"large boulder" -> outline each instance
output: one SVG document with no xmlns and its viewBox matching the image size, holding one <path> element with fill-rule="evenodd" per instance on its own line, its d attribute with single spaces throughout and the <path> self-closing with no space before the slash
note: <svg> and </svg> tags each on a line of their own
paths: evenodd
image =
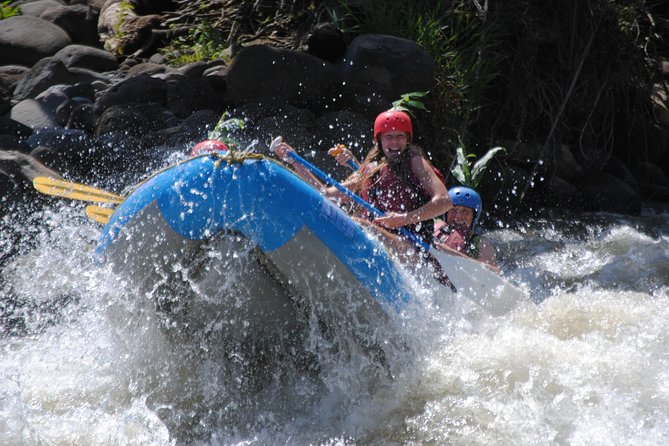
<svg viewBox="0 0 669 446">
<path fill-rule="evenodd" d="M 115 56 L 101 49 L 84 45 L 73 44 L 66 47 L 57 52 L 53 57 L 53 59 L 62 61 L 66 68 L 83 68 L 98 72 L 116 71 L 119 67 L 119 62 Z"/>
<path fill-rule="evenodd" d="M 593 172 L 584 176 L 579 185 L 581 191 L 587 204 L 587 209 L 593 211 L 600 211 L 627 214 L 638 214 L 642 207 L 642 199 L 639 193 L 629 185 L 623 181 L 611 175 L 604 172 Z"/>
<path fill-rule="evenodd" d="M 570 179 L 578 177 L 583 174 L 583 168 L 575 159 L 569 146 L 563 144 L 559 144 L 548 149 L 543 144 L 535 143 L 518 143 L 510 142 L 507 144 L 503 144 L 509 156 L 509 159 L 521 165 L 526 164 L 533 168 L 536 163 L 541 163 L 541 171 L 556 174 L 564 179 Z"/>
<path fill-rule="evenodd" d="M 26 99 L 19 102 L 12 107 L 10 114 L 11 119 L 35 130 L 39 129 L 55 127 L 59 126 L 56 116 L 55 110 L 49 105 L 34 99 Z"/>
<path fill-rule="evenodd" d="M 61 84 L 68 85 L 72 85 L 80 83 L 90 84 L 96 81 L 106 82 L 107 78 L 100 74 L 81 68 L 75 68 L 69 69 L 59 60 L 49 57 L 41 60 L 33 66 L 29 72 L 18 82 L 14 92 L 14 100 L 21 100 L 29 98 L 34 98 L 42 92 L 52 86 Z"/>
<path fill-rule="evenodd" d="M 346 91 L 349 104 L 356 110 L 367 112 L 378 112 L 388 108 L 393 101 L 399 99 L 401 94 L 417 91 L 427 91 L 434 88 L 437 65 L 432 57 L 424 48 L 412 41 L 396 37 L 384 35 L 369 34 L 358 36 L 352 41 L 338 65 L 342 69 L 347 87 Z"/>
<path fill-rule="evenodd" d="M 140 103 L 152 103 L 165 104 L 167 96 L 167 84 L 162 80 L 144 75 L 129 78 L 114 85 L 103 93 L 99 97 L 95 104 L 95 112 L 99 114 L 103 113 L 109 107 L 116 105 Z"/>
<path fill-rule="evenodd" d="M 85 5 L 74 4 L 65 6 L 63 5 L 45 10 L 39 17 L 52 23 L 60 27 L 68 34 L 72 41 L 76 43 L 94 46 L 99 46 L 100 44 L 97 32 L 98 13 L 91 8 Z"/>
<path fill-rule="evenodd" d="M 0 21 L 0 59 L 5 64 L 16 64 L 30 67 L 42 58 L 53 55 L 59 50 L 72 43 L 70 37 L 60 27 L 39 18 L 27 16 L 14 16 Z"/>
<path fill-rule="evenodd" d="M 99 118 L 95 134 L 100 135 L 110 132 L 124 132 L 129 135 L 139 138 L 145 133 L 159 130 L 165 128 L 165 122 L 163 117 L 165 109 L 158 104 L 153 103 L 141 104 L 129 104 L 115 105 L 106 109 Z"/>
<path fill-rule="evenodd" d="M 325 104 L 336 105 L 337 92 L 341 83 L 341 77 L 338 70 L 331 64 L 305 53 L 263 45 L 257 45 L 242 49 L 231 64 L 227 74 L 227 89 L 233 102 L 237 105 L 252 103 L 261 103 L 267 106 L 288 105 L 309 108 L 322 108 Z"/>
<path fill-rule="evenodd" d="M 222 102 L 219 95 L 215 92 L 210 83 L 203 77 L 190 78 L 182 75 L 172 75 L 167 81 L 167 105 L 169 110 L 176 116 L 180 118 L 184 118 L 191 115 L 195 111 L 203 109 L 208 109 L 222 112 Z"/>
<path fill-rule="evenodd" d="M 36 1 L 25 2 L 19 5 L 19 9 L 20 13 L 24 16 L 29 16 L 38 17 L 46 10 L 64 6 L 64 3 L 59 1 L 53 0 L 34 0 Z"/>
</svg>

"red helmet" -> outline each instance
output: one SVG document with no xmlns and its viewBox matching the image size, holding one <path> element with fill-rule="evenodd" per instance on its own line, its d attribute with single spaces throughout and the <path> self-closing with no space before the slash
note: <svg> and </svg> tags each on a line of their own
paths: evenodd
<svg viewBox="0 0 669 446">
<path fill-rule="evenodd" d="M 214 140 L 205 140 L 200 142 L 193 147 L 191 151 L 191 156 L 196 156 L 217 151 L 222 151 L 226 152 L 229 150 L 226 144 L 220 141 Z"/>
<path fill-rule="evenodd" d="M 374 142 L 377 143 L 379 133 L 391 131 L 401 131 L 407 133 L 409 141 L 411 141 L 413 134 L 413 130 L 411 120 L 408 114 L 402 111 L 394 110 L 388 110 L 378 115 L 374 124 Z"/>
</svg>

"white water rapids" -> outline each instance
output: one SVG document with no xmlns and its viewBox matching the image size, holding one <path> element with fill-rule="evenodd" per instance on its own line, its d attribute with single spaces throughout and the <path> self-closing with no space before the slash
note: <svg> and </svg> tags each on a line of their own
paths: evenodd
<svg viewBox="0 0 669 446">
<path fill-rule="evenodd" d="M 407 331 L 408 349 L 388 348 L 384 366 L 376 370 L 353 352 L 346 357 L 325 354 L 305 359 L 295 352 L 265 362 L 262 377 L 253 376 L 254 360 L 224 349 L 215 335 L 220 324 L 242 325 L 244 321 L 207 321 L 211 325 L 193 335 L 173 328 L 156 314 L 152 293 L 139 293 L 132 278 L 115 275 L 107 265 L 97 265 L 93 253 L 99 227 L 85 219 L 81 203 L 68 203 L 50 211 L 9 217 L 1 222 L 0 253 L 5 259 L 0 275 L 0 445 L 308 445 L 650 445 L 669 444 L 669 214 L 634 217 L 584 215 L 568 220 L 535 220 L 519 226 L 487 232 L 498 247 L 506 277 L 527 291 L 530 297 L 507 315 L 471 323 L 458 311 L 450 311 L 440 291 L 417 289 L 415 302 L 405 313 L 399 327 Z M 317 333 L 309 333 L 305 345 L 327 342 Z"/>
</svg>

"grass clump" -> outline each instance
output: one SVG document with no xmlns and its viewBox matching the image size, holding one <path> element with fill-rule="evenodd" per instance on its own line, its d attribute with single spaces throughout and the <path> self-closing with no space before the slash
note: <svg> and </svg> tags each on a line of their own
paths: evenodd
<svg viewBox="0 0 669 446">
<path fill-rule="evenodd" d="M 223 33 L 219 30 L 213 22 L 205 19 L 196 23 L 189 27 L 185 34 L 179 36 L 174 39 L 166 46 L 159 51 L 165 56 L 167 63 L 174 66 L 182 66 L 193 62 L 206 61 L 220 59 L 225 59 L 224 52 L 227 46 Z"/>
<path fill-rule="evenodd" d="M 20 15 L 20 10 L 18 6 L 12 6 L 13 1 L 3 1 L 0 5 L 0 20 L 8 18 L 13 16 Z"/>
</svg>

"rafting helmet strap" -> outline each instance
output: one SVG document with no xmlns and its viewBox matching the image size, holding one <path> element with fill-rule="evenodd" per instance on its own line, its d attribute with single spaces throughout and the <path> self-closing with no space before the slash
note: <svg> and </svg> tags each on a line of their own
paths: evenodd
<svg viewBox="0 0 669 446">
<path fill-rule="evenodd" d="M 402 111 L 396 110 L 389 110 L 379 114 L 375 119 L 374 128 L 374 143 L 378 144 L 379 135 L 384 132 L 395 131 L 401 131 L 408 134 L 408 141 L 411 142 L 413 135 L 412 123 L 408 114 Z"/>
<path fill-rule="evenodd" d="M 480 195 L 474 190 L 470 188 L 462 186 L 459 186 L 449 189 L 448 194 L 454 206 L 463 206 L 474 210 L 475 216 L 471 228 L 473 229 L 477 224 L 480 218 L 482 211 L 482 201 Z"/>
</svg>

